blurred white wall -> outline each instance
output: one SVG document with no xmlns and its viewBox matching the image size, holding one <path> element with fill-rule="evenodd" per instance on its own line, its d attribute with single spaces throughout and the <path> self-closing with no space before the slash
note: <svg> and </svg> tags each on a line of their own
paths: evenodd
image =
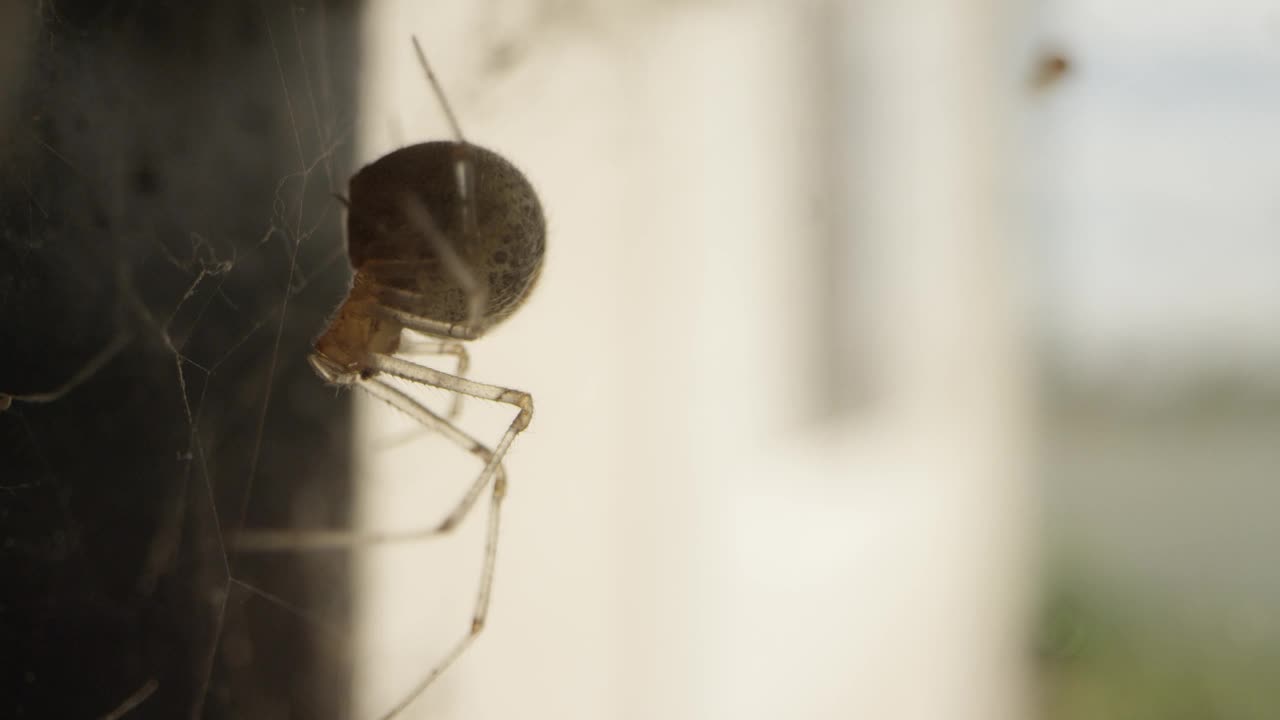
<svg viewBox="0 0 1280 720">
<path fill-rule="evenodd" d="M 471 140 L 513 158 L 540 188 L 550 225 L 548 265 L 533 300 L 508 324 L 474 346 L 473 377 L 532 391 L 538 414 L 509 456 L 511 479 L 493 610 L 485 636 L 405 717 L 508 718 L 1025 718 L 1023 639 L 1027 519 L 1023 349 L 1010 299 L 1002 176 L 1006 99 L 995 80 L 1003 20 L 989 4 L 928 2 L 817 6 L 773 2 L 581 4 L 582 13 L 538 15 L 535 3 L 510 5 L 515 21 L 470 3 L 374 3 L 359 153 L 369 161 L 403 143 L 444 136 L 444 122 L 413 60 L 408 35 L 419 34 Z M 360 717 L 377 717 L 465 630 L 479 545 L 476 522 L 450 541 L 363 553 Z M 435 522 L 475 467 L 448 446 L 425 439 L 387 449 L 385 441 L 407 427 L 393 412 L 366 403 L 363 522 L 385 528 Z M 868 332 L 873 359 L 870 404 L 821 422 L 807 400 L 822 388 L 823 333 Z M 847 274 L 877 281 L 846 296 L 866 302 L 871 328 L 814 324 L 816 270 L 840 258 L 873 257 L 874 267 Z M 842 111 L 862 113 L 849 190 L 818 187 L 826 149 L 814 113 L 849 93 Z M 831 21 L 846 51 L 822 61 L 811 44 Z M 841 226 L 860 251 L 833 257 L 820 233 Z M 823 196 L 861 211 L 844 225 L 829 222 Z M 502 422 L 472 402 L 468 417 L 494 439 Z M 517 56 L 505 72 L 485 70 L 501 45 Z M 857 75 L 863 83 L 828 87 L 817 79 Z"/>
<path fill-rule="evenodd" d="M 1035 222 L 1036 273 L 1046 279 L 1040 324 L 1052 340 L 1057 362 L 1072 372 L 1158 395 L 1207 370 L 1252 375 L 1274 387 L 1280 358 L 1280 287 L 1275 270 L 1280 263 L 1274 191 L 1280 183 L 1280 148 L 1273 139 L 1280 98 L 1280 35 L 1275 4 L 1266 0 L 1231 0 L 1219 3 L 1086 0 L 1059 0 L 1044 3 L 1036 23 L 1041 34 L 1068 48 L 1077 59 L 1070 81 L 1038 108 L 1031 125 L 1036 195 L 1027 200 Z"/>
</svg>

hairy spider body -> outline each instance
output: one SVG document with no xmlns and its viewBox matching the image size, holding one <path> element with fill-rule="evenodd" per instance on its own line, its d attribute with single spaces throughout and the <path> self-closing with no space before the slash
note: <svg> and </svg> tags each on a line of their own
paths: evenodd
<svg viewBox="0 0 1280 720">
<path fill-rule="evenodd" d="M 310 363 L 326 381 L 345 386 L 370 368 L 369 353 L 396 353 L 407 316 L 429 323 L 415 328 L 426 334 L 472 340 L 511 315 L 525 301 L 540 274 L 545 246 L 545 221 L 537 195 L 526 177 L 514 166 L 492 151 L 464 142 L 436 141 L 409 146 L 392 152 L 360 170 L 351 178 L 348 217 L 348 254 L 354 273 L 350 293 L 317 343 Z"/>
<path fill-rule="evenodd" d="M 502 460 L 517 435 L 532 421 L 533 401 L 529 393 L 467 379 L 468 357 L 463 341 L 475 339 L 511 315 L 527 298 L 540 274 L 545 250 L 545 220 L 535 191 L 522 173 L 500 155 L 467 142 L 415 38 L 415 51 L 454 131 L 455 140 L 423 143 L 401 148 L 364 167 L 351 178 L 347 203 L 348 254 L 353 271 L 351 288 L 308 358 L 319 377 L 331 384 L 356 387 L 385 402 L 476 457 L 484 465 L 454 508 L 439 522 L 406 532 L 242 529 L 233 537 L 236 549 L 253 552 L 344 548 L 421 539 L 449 532 L 465 518 L 487 486 L 492 488 L 480 582 L 469 630 L 411 691 L 381 717 L 385 720 L 399 714 L 463 653 L 485 626 L 494 572 L 501 505 L 508 481 Z M 463 396 L 510 405 L 518 411 L 497 443 L 488 447 L 453 423 Z M 383 375 L 455 393 L 455 401 L 447 417 L 439 415 Z M 458 367 L 453 375 L 403 358 L 412 354 L 455 355 Z M 406 338 L 406 330 L 427 337 L 426 341 Z"/>
</svg>

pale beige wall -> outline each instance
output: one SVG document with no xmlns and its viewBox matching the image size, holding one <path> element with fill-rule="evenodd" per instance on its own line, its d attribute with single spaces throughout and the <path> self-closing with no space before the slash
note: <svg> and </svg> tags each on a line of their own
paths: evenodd
<svg viewBox="0 0 1280 720">
<path fill-rule="evenodd" d="M 867 130 L 886 152 L 873 156 L 881 201 L 854 224 L 884 264 L 877 290 L 865 296 L 875 316 L 878 403 L 823 425 L 805 407 L 819 328 L 803 321 L 824 222 L 816 218 L 814 112 L 827 89 L 815 86 L 809 9 L 785 3 L 598 4 L 590 18 L 552 19 L 526 34 L 528 51 L 509 74 L 485 75 L 482 13 L 469 3 L 374 3 L 360 152 L 367 161 L 403 142 L 442 136 L 444 125 L 409 52 L 408 33 L 420 35 L 472 141 L 498 149 L 523 167 L 540 189 L 550 223 L 549 265 L 533 300 L 511 322 L 474 346 L 474 377 L 532 391 L 538 415 L 508 457 L 512 479 L 493 614 L 483 639 L 406 717 L 511 718 L 1022 718 L 1025 510 L 1021 346 L 1008 301 L 1002 197 L 999 192 L 1001 97 L 984 78 L 994 10 L 979 3 L 869 3 L 847 11 L 850 34 L 867 55 L 846 60 L 882 77 Z M 365 553 L 362 717 L 388 706 L 465 627 L 479 537 L 466 531 L 448 543 Z M 383 526 L 435 521 L 475 466 L 443 444 L 426 439 L 365 455 L 364 522 Z M 376 449 L 399 419 L 366 403 L 363 447 Z M 502 421 L 472 404 L 466 412 L 493 439 Z"/>
</svg>

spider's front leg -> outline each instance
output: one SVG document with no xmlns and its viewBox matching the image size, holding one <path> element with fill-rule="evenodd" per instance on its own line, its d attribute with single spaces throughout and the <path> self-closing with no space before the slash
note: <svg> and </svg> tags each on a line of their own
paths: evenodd
<svg viewBox="0 0 1280 720">
<path fill-rule="evenodd" d="M 235 552 L 280 552 L 330 550 L 418 540 L 450 532 L 462 520 L 489 479 L 494 479 L 494 493 L 504 496 L 507 480 L 501 457 L 450 421 L 440 416 L 401 390 L 376 377 L 356 379 L 356 385 L 373 396 L 384 401 L 484 462 L 478 487 L 474 483 L 466 495 L 443 521 L 429 527 L 391 532 L 338 529 L 240 529 L 229 532 L 228 548 Z"/>
<path fill-rule="evenodd" d="M 500 465 L 504 456 L 517 435 L 529 426 L 533 412 L 532 396 L 525 392 L 470 380 L 384 354 L 374 352 L 369 359 L 370 367 L 384 373 L 422 384 L 481 399 L 513 405 L 519 409 L 503 436 L 494 447 L 488 461 L 456 508 L 438 527 L 439 532 L 446 532 L 455 526 L 464 518 Z"/>
<path fill-rule="evenodd" d="M 469 355 L 466 347 L 462 342 L 454 341 L 443 341 L 434 338 L 417 340 L 403 340 L 398 351 L 400 355 L 424 355 L 428 356 L 451 355 L 456 356 L 456 364 L 454 374 L 459 377 L 466 377 L 469 370 Z M 454 397 L 446 417 L 450 420 L 456 420 L 460 415 L 464 394 L 454 392 Z"/>
</svg>

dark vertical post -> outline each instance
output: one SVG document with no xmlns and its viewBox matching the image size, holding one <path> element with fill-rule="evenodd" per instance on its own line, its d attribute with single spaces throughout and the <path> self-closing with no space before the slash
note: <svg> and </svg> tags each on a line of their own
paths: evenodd
<svg viewBox="0 0 1280 720">
<path fill-rule="evenodd" d="M 358 35 L 354 0 L 183 2 L 0 2 L 0 45 L 0 390 L 18 398 L 0 416 L 0 718 L 88 718 L 105 717 L 132 695 L 147 696 L 129 718 L 335 718 L 347 716 L 349 587 L 346 555 L 241 557 L 225 553 L 225 533 L 236 526 L 347 525 L 351 452 L 347 403 L 321 384 L 305 362 L 309 345 L 345 292 L 348 271 L 340 230 L 340 207 L 329 193 L 342 192 L 349 174 Z M 55 398 L 30 397 L 66 386 L 75 385 Z"/>
</svg>

